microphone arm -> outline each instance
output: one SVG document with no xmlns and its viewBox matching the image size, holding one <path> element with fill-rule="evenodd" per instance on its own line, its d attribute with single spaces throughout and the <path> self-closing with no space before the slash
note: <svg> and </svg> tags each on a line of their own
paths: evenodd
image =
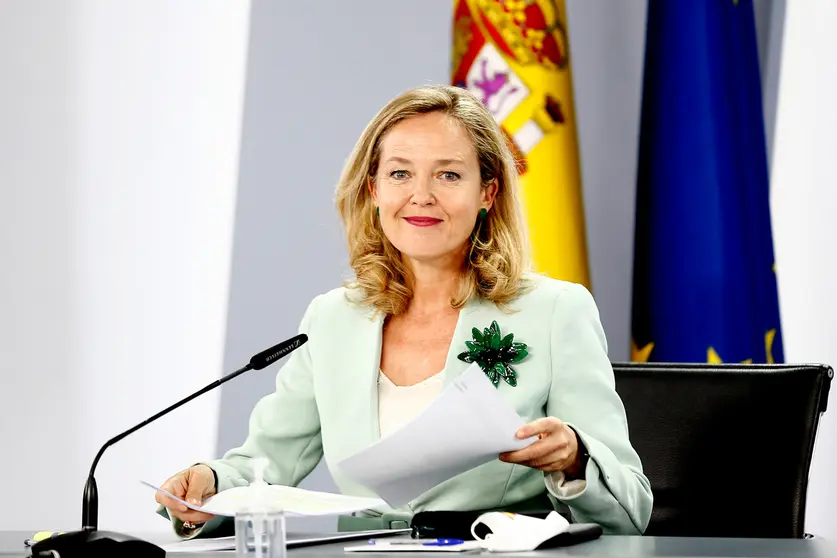
<svg viewBox="0 0 837 558">
<path fill-rule="evenodd" d="M 203 388 L 150 417 L 141 423 L 134 426 L 107 441 L 97 453 L 90 469 L 84 490 L 82 513 L 82 531 L 91 532 L 98 530 L 98 491 L 95 476 L 95 470 L 102 456 L 106 449 L 133 433 L 183 405 L 252 369 L 259 370 L 266 367 L 297 348 L 306 342 L 308 337 L 304 334 L 300 334 L 270 348 L 252 357 L 249 363 L 243 367 L 211 383 Z"/>
</svg>

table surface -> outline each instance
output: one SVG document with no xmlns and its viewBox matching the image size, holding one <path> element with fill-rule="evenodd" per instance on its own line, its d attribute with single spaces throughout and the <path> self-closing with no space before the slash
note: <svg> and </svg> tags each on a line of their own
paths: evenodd
<svg viewBox="0 0 837 558">
<path fill-rule="evenodd" d="M 531 558 L 534 554 L 561 557 L 639 558 L 643 557 L 666 558 L 837 558 L 837 543 L 823 539 L 803 540 L 779 539 L 734 539 L 619 536 L 604 536 L 599 539 L 569 547 L 552 549 L 530 553 L 504 553 L 505 556 L 527 556 Z M 389 556 L 404 558 L 411 556 L 428 557 L 428 553 L 383 553 L 349 555 L 343 551 L 344 546 L 357 543 L 340 542 L 329 544 L 292 549 L 287 552 L 291 557 L 330 556 L 345 558 L 349 556 L 367 556 L 371 558 Z M 0 556 L 26 557 L 30 554 L 23 544 L 29 532 L 0 531 Z M 230 558 L 235 552 L 207 552 L 203 553 L 168 553 L 167 556 L 202 556 L 206 558 Z M 171 538 L 157 534 L 141 538 L 160 544 L 172 542 Z M 459 553 L 447 553 L 442 556 L 457 556 Z"/>
</svg>

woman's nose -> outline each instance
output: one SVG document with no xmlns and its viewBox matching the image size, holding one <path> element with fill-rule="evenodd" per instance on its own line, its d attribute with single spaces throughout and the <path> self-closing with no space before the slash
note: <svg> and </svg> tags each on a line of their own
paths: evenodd
<svg viewBox="0 0 837 558">
<path fill-rule="evenodd" d="M 433 191 L 433 184 L 432 177 L 420 177 L 414 181 L 414 187 L 411 199 L 412 203 L 419 205 L 426 205 L 434 203 L 435 199 Z"/>
</svg>

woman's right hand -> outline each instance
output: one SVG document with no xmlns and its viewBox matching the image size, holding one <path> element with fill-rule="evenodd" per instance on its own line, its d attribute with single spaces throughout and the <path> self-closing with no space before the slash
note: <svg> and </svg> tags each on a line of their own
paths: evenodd
<svg viewBox="0 0 837 558">
<path fill-rule="evenodd" d="M 161 487 L 175 496 L 196 506 L 201 506 L 205 499 L 215 494 L 215 477 L 211 468 L 206 465 L 200 464 L 184 470 L 169 478 Z M 168 510 L 169 514 L 183 521 L 197 524 L 206 522 L 212 519 L 213 515 L 200 512 L 191 509 L 157 490 L 155 500 Z"/>
</svg>

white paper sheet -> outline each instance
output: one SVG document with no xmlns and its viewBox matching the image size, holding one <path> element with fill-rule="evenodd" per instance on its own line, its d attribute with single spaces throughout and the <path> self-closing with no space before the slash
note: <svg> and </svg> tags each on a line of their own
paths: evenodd
<svg viewBox="0 0 837 558">
<path fill-rule="evenodd" d="M 183 540 L 162 545 L 162 548 L 168 553 L 199 553 L 235 550 L 235 536 L 229 536 L 229 537 Z"/>
<path fill-rule="evenodd" d="M 205 501 L 202 506 L 195 506 L 148 482 L 142 481 L 145 485 L 161 492 L 192 509 L 214 515 L 233 517 L 237 511 L 242 511 L 254 505 L 255 491 L 260 491 L 257 502 L 259 508 L 274 511 L 283 511 L 288 515 L 311 516 L 334 515 L 346 514 L 366 509 L 385 505 L 381 499 L 348 496 L 277 485 L 266 485 L 256 488 L 252 486 L 235 487 L 221 492 Z"/>
<path fill-rule="evenodd" d="M 359 531 L 348 531 L 322 534 L 312 533 L 287 533 L 286 545 L 288 549 L 347 541 L 367 539 L 382 540 L 406 536 L 411 531 L 410 527 L 403 529 L 386 529 Z M 196 553 L 235 550 L 235 536 L 213 538 L 184 540 L 175 540 L 170 542 L 158 543 L 166 552 L 189 553 Z"/>
<path fill-rule="evenodd" d="M 340 462 L 338 466 L 345 474 L 372 490 L 393 507 L 401 506 L 444 481 L 473 468 L 496 459 L 500 453 L 524 448 L 535 441 L 536 437 L 520 440 L 514 434 L 525 423 L 488 379 L 478 365 L 473 364 L 458 378 L 429 406 L 411 422 L 364 450 Z"/>
<path fill-rule="evenodd" d="M 374 552 L 446 552 L 451 553 L 468 552 L 481 549 L 480 541 L 465 541 L 458 544 L 447 546 L 432 546 L 417 540 L 408 544 L 403 544 L 381 543 L 361 545 L 353 545 L 344 547 L 345 552 L 365 553 Z"/>
</svg>

